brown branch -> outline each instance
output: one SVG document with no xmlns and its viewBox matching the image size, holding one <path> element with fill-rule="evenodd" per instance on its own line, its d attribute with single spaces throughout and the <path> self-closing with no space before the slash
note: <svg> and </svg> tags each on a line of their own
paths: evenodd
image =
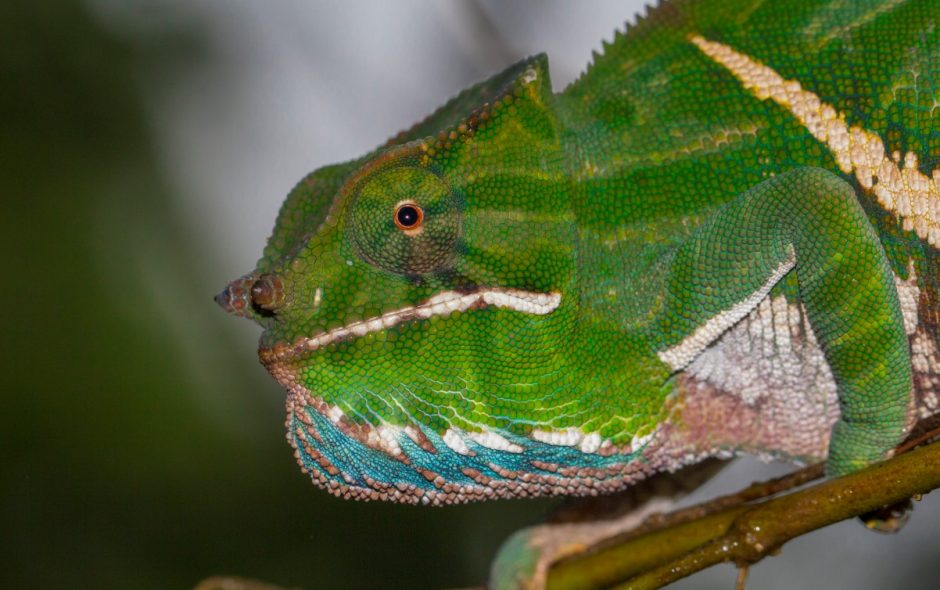
<svg viewBox="0 0 940 590">
<path fill-rule="evenodd" d="M 271 584 L 266 582 L 233 576 L 213 576 L 198 583 L 192 590 L 288 590 L 283 587 Z"/>
<path fill-rule="evenodd" d="M 604 588 L 681 555 L 726 532 L 727 526 L 723 524 L 728 516 L 742 513 L 746 504 L 796 488 L 823 476 L 825 464 L 817 464 L 765 482 L 755 483 L 738 492 L 670 513 L 650 516 L 640 527 L 608 540 L 600 547 L 593 548 L 591 552 L 568 558 L 553 565 L 548 581 L 548 589 L 563 590 L 587 588 Z M 664 543 L 659 541 L 665 533 Z"/>
<path fill-rule="evenodd" d="M 815 479 L 822 474 L 822 466 L 818 465 L 766 483 L 754 485 L 739 493 L 670 514 L 650 522 L 611 545 L 559 562 L 549 571 L 548 586 L 551 590 L 607 588 L 620 583 L 616 590 L 658 588 L 718 563 L 733 562 L 741 566 L 750 565 L 775 552 L 787 541 L 818 528 L 915 497 L 940 487 L 940 442 L 895 457 L 856 473 L 771 499 L 766 498 Z"/>
</svg>

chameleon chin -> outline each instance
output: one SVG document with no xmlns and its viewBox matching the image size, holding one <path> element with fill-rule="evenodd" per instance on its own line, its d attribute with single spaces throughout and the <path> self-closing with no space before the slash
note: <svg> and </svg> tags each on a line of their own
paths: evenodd
<svg viewBox="0 0 940 590">
<path fill-rule="evenodd" d="M 256 269 L 231 283 L 216 299 L 224 309 L 261 325 L 260 360 L 287 391 L 287 440 L 314 483 L 342 497 L 431 504 L 538 495 L 594 495 L 619 490 L 648 476 L 739 452 L 808 463 L 826 459 L 829 475 L 845 475 L 887 457 L 919 421 L 938 413 L 940 309 L 940 143 L 940 109 L 924 105 L 923 94 L 940 87 L 939 3 L 934 0 L 851 2 L 677 0 L 662 4 L 613 39 L 574 83 L 555 95 L 545 54 L 529 58 L 460 93 L 423 120 L 357 160 L 314 170 L 289 193 Z"/>
</svg>

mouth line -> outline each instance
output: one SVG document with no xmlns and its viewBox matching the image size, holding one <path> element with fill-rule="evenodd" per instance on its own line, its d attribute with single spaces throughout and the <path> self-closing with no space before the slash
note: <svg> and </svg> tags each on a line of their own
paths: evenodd
<svg viewBox="0 0 940 590">
<path fill-rule="evenodd" d="M 546 315 L 557 309 L 561 301 L 561 294 L 557 292 L 542 293 L 516 289 L 496 288 L 483 288 L 468 292 L 444 291 L 415 306 L 408 306 L 367 319 L 358 321 L 323 332 L 311 337 L 301 337 L 290 344 L 281 343 L 259 350 L 259 357 L 265 364 L 290 359 L 302 354 L 312 352 L 327 345 L 351 338 L 360 337 L 389 328 L 411 320 L 435 317 L 446 317 L 455 312 L 488 307 L 512 310 L 533 315 Z"/>
</svg>

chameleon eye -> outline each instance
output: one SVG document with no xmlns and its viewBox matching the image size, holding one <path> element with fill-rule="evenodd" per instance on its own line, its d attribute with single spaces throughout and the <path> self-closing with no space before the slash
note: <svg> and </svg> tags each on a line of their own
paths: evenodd
<svg viewBox="0 0 940 590">
<path fill-rule="evenodd" d="M 433 171 L 415 166 L 395 165 L 372 173 L 350 188 L 356 192 L 347 214 L 351 237 L 360 255 L 366 262 L 387 271 L 410 276 L 429 273 L 446 267 L 454 256 L 461 220 L 457 197 L 444 180 Z"/>
<path fill-rule="evenodd" d="M 398 228 L 404 230 L 417 230 L 422 224 L 424 216 L 423 210 L 417 205 L 409 202 L 405 202 L 398 205 L 395 212 L 395 223 Z"/>
</svg>

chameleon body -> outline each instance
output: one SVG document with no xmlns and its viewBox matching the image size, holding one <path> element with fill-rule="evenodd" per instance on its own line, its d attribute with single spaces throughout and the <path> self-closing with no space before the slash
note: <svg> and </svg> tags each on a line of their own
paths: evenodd
<svg viewBox="0 0 940 590">
<path fill-rule="evenodd" d="M 224 308 L 263 326 L 259 358 L 288 392 L 287 436 L 302 467 L 323 488 L 345 497 L 437 504 L 500 497 L 601 493 L 711 457 L 743 452 L 807 462 L 828 458 L 829 474 L 843 474 L 884 458 L 923 420 L 937 413 L 940 274 L 940 3 L 935 0 L 835 1 L 677 0 L 662 4 L 608 43 L 583 75 L 560 93 L 552 93 L 546 56 L 531 57 L 458 95 L 426 119 L 360 159 L 315 170 L 290 192 L 257 269 L 232 283 L 216 298 Z"/>
</svg>

